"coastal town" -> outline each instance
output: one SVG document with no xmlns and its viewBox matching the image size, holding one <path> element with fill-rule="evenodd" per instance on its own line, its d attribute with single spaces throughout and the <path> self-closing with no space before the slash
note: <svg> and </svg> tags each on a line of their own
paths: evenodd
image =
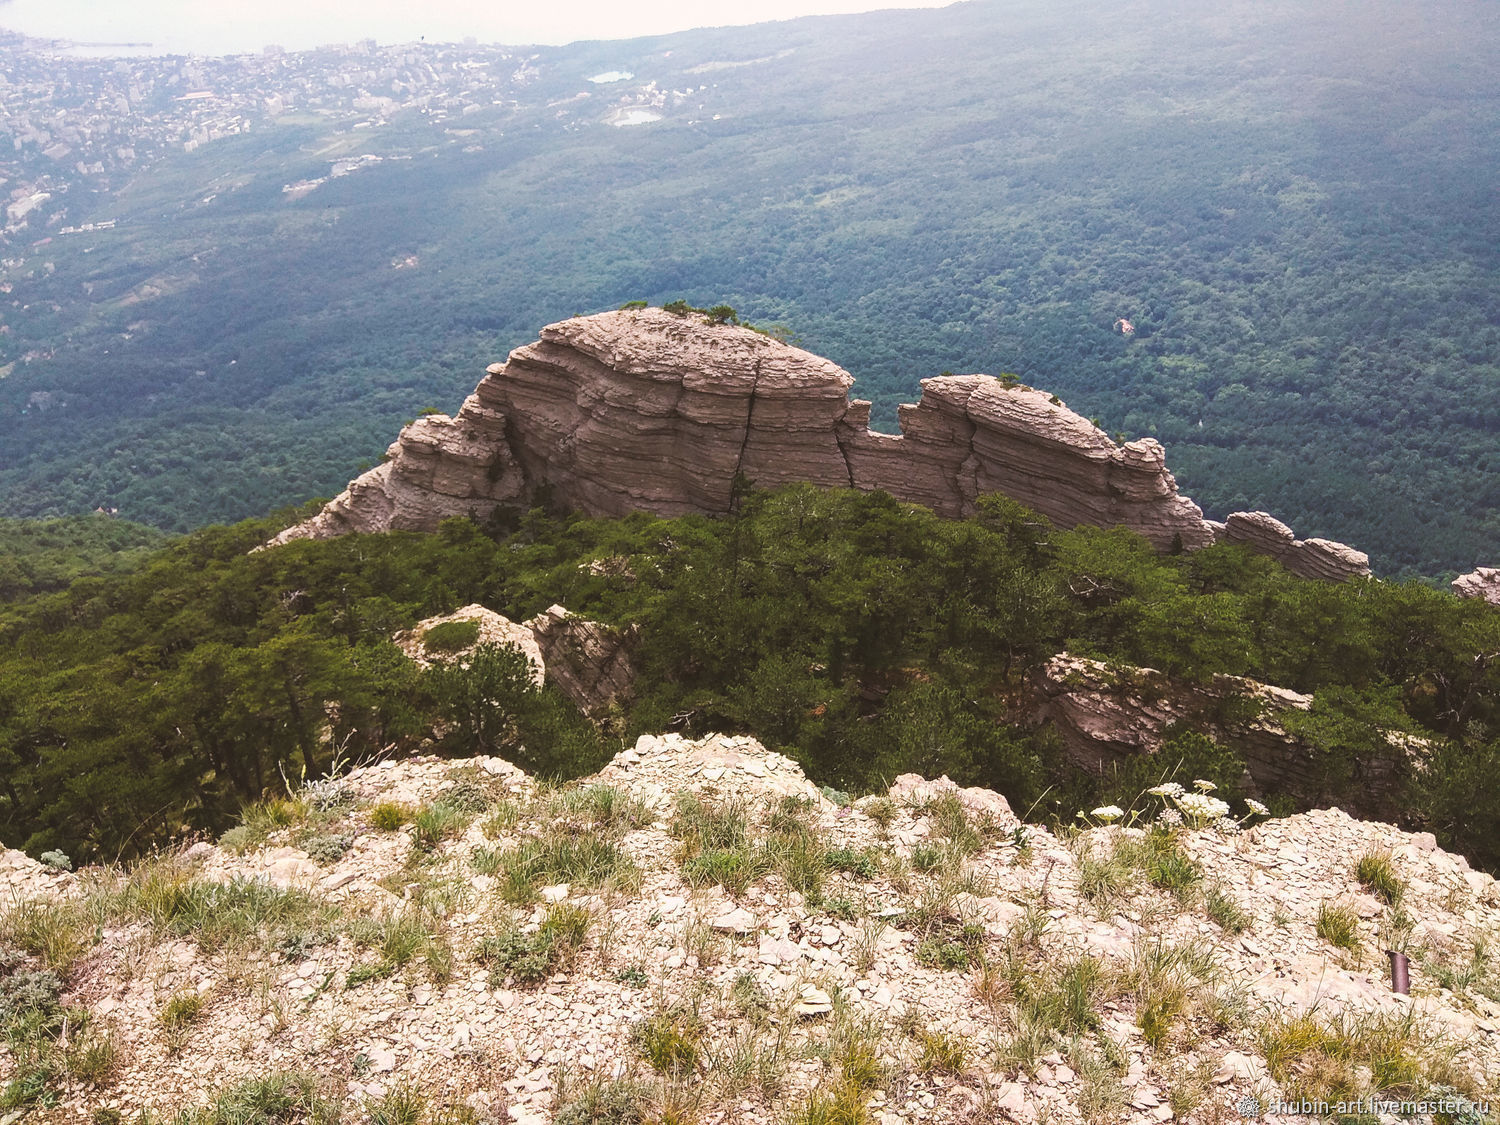
<svg viewBox="0 0 1500 1125">
<path fill-rule="evenodd" d="M 545 80 L 538 49 L 466 43 L 381 45 L 372 40 L 295 52 L 268 45 L 261 53 L 218 57 L 130 54 L 92 56 L 65 42 L 29 38 L 0 29 L 0 245 L 25 249 L 47 238 L 110 229 L 114 218 L 95 213 L 132 175 L 167 157 L 266 127 L 295 125 L 372 132 L 403 114 L 429 137 L 471 148 L 529 111 L 526 127 L 577 128 L 587 124 L 638 125 L 658 121 L 667 109 L 708 88 L 664 90 L 623 70 Z M 296 199 L 325 181 L 380 162 L 379 145 L 376 153 L 340 152 L 330 159 L 325 175 L 287 185 L 287 194 Z"/>
</svg>

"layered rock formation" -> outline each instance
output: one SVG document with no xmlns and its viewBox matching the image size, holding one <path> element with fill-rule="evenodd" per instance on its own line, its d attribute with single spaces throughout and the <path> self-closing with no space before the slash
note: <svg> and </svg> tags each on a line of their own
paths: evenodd
<svg viewBox="0 0 1500 1125">
<path fill-rule="evenodd" d="M 1127 525 L 1161 548 L 1206 546 L 1214 540 L 1198 506 L 1178 493 L 1161 445 L 1150 438 L 1118 445 L 1092 423 L 1067 409 L 1055 396 L 980 374 L 923 379 L 921 401 L 898 409 L 902 436 L 876 434 L 868 430 L 869 403 L 852 402 L 839 430 L 854 487 L 885 490 L 902 499 L 921 503 L 947 516 L 969 515 L 980 495 L 999 492 L 1029 506 L 1062 527 Z"/>
<path fill-rule="evenodd" d="M 572 613 L 560 605 L 553 605 L 526 623 L 544 658 L 548 677 L 583 713 L 592 717 L 604 714 L 615 703 L 629 701 L 637 673 L 630 655 L 635 635 L 633 630 L 623 632 Z"/>
<path fill-rule="evenodd" d="M 350 533 L 395 530 L 431 531 L 442 519 L 454 516 L 487 516 L 499 504 L 517 501 L 526 494 L 526 484 L 506 440 L 504 416 L 485 405 L 477 394 L 469 396 L 456 419 L 436 413 L 410 423 L 387 450 L 383 463 L 356 479 L 313 518 L 277 534 L 267 547 L 302 538 L 322 539 Z"/>
<path fill-rule="evenodd" d="M 1454 580 L 1451 585 L 1456 594 L 1461 597 L 1482 599 L 1494 605 L 1500 605 L 1500 568 L 1481 567 Z"/>
<path fill-rule="evenodd" d="M 1221 529 L 1215 524 L 1217 540 L 1241 545 L 1275 559 L 1292 572 L 1303 576 L 1337 581 L 1370 574 L 1368 555 L 1341 543 L 1317 538 L 1297 540 L 1291 528 L 1264 512 L 1243 512 L 1230 515 Z"/>
<path fill-rule="evenodd" d="M 1314 697 L 1240 677 L 1216 676 L 1208 686 L 1178 681 L 1154 669 L 1115 666 L 1061 652 L 1045 663 L 1034 682 L 1038 719 L 1054 724 L 1065 756 L 1077 767 L 1101 775 L 1113 764 L 1158 753 L 1172 731 L 1186 729 L 1202 732 L 1239 752 L 1245 759 L 1244 789 L 1251 797 L 1289 796 L 1304 804 L 1341 799 L 1361 815 L 1398 819 L 1402 787 L 1425 744 L 1392 731 L 1385 744 L 1368 748 L 1353 764 L 1355 776 L 1331 786 L 1323 755 L 1288 731 L 1281 718 L 1289 711 L 1308 711 Z"/>
<path fill-rule="evenodd" d="M 539 341 L 515 350 L 506 363 L 493 365 L 455 418 L 437 415 L 412 423 L 389 450 L 387 462 L 358 479 L 318 515 L 271 541 L 394 528 L 427 529 L 449 514 L 485 517 L 500 504 L 524 502 L 542 485 L 559 501 L 591 515 L 617 516 L 639 509 L 663 515 L 728 511 L 741 478 L 767 489 L 794 482 L 885 491 L 953 517 L 970 514 L 983 493 L 1002 492 L 1064 526 L 1129 526 L 1161 549 L 1203 547 L 1221 536 L 1273 555 L 1295 572 L 1328 579 L 1368 573 L 1366 557 L 1339 544 L 1299 540 L 1264 513 L 1237 514 L 1225 525 L 1206 523 L 1198 506 L 1179 494 L 1161 446 L 1151 438 L 1119 444 L 1051 395 L 981 374 L 924 379 L 919 403 L 900 407 L 900 436 L 868 430 L 870 403 L 847 398 L 854 379 L 831 362 L 742 327 L 711 324 L 701 317 L 644 308 L 576 318 L 545 327 Z"/>
</svg>

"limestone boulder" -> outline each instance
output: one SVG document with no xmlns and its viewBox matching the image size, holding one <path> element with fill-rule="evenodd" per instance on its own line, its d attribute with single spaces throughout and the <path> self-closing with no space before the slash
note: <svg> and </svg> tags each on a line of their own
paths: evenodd
<svg viewBox="0 0 1500 1125">
<path fill-rule="evenodd" d="M 1479 598 L 1493 605 L 1500 605 L 1500 568 L 1480 567 L 1474 571 L 1460 576 L 1451 583 L 1451 587 L 1458 596 L 1468 598 Z"/>
<path fill-rule="evenodd" d="M 462 662 L 479 644 L 490 644 L 515 647 L 525 655 L 532 668 L 534 686 L 541 687 L 544 681 L 546 667 L 538 641 L 529 627 L 515 622 L 481 605 L 472 604 L 448 614 L 425 619 L 409 630 L 396 635 L 394 641 L 403 652 L 420 666 L 427 667 L 437 660 Z M 473 644 L 460 651 L 448 653 L 436 653 L 426 648 L 425 637 L 434 627 L 451 622 L 471 622 L 478 627 L 478 635 Z"/>
<path fill-rule="evenodd" d="M 1355 778 L 1332 789 L 1318 751 L 1292 734 L 1283 721 L 1288 712 L 1309 710 L 1314 697 L 1241 677 L 1217 676 L 1208 684 L 1192 684 L 1149 668 L 1114 665 L 1061 652 L 1049 660 L 1034 678 L 1032 689 L 1036 718 L 1055 727 L 1064 755 L 1079 768 L 1101 775 L 1118 763 L 1159 753 L 1173 729 L 1197 730 L 1238 751 L 1246 761 L 1243 789 L 1249 797 L 1290 796 L 1302 805 L 1337 800 L 1360 815 L 1398 819 L 1404 783 L 1428 751 L 1424 740 L 1391 731 L 1383 744 L 1371 747 L 1354 762 Z"/>
</svg>

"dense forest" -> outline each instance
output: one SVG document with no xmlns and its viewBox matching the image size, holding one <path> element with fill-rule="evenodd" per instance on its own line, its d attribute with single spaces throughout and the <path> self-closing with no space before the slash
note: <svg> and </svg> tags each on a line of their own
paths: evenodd
<svg viewBox="0 0 1500 1125">
<path fill-rule="evenodd" d="M 0 606 L 0 841 L 35 853 L 58 847 L 76 859 L 109 858 L 232 824 L 241 805 L 328 770 L 383 754 L 495 752 L 553 777 L 590 773 L 641 732 L 747 731 L 796 758 L 817 783 L 852 793 L 880 789 L 908 769 L 997 788 L 1030 817 L 1064 819 L 1106 800 L 1128 807 L 1146 787 L 1170 778 L 1214 780 L 1226 796 L 1238 792 L 1246 763 L 1239 748 L 1185 727 L 1152 760 L 1096 778 L 1070 769 L 1028 703 L 1027 682 L 1059 649 L 1158 669 L 1190 681 L 1233 672 L 1315 695 L 1298 735 L 1316 749 L 1336 800 L 1357 800 L 1352 764 L 1394 730 L 1422 738 L 1426 764 L 1404 776 L 1406 820 L 1495 871 L 1500 858 L 1500 613 L 1416 582 L 1302 580 L 1234 546 L 1163 557 L 1124 529 L 1059 531 L 1012 501 L 990 496 L 973 519 L 946 521 L 887 495 L 797 487 L 747 495 L 732 516 L 595 520 L 537 510 L 505 514 L 487 527 L 452 519 L 435 534 L 392 533 L 251 549 L 298 514 L 200 530 L 157 550 L 128 573 L 77 578 L 66 590 Z M 583 718 L 555 688 L 535 689 L 518 654 L 485 650 L 465 667 L 418 668 L 391 640 L 401 628 L 476 601 L 521 621 L 556 602 L 610 624 L 636 627 L 639 677 L 632 700 L 596 722 Z M 1271 794 L 1273 810 L 1296 807 L 1289 794 Z"/>
<path fill-rule="evenodd" d="M 362 133 L 309 114 L 174 155 L 71 220 L 115 218 L 116 229 L 56 239 L 6 260 L 0 360 L 0 514 L 46 517 L 117 506 L 123 516 L 177 532 L 336 492 L 424 406 L 454 410 L 489 363 L 551 321 L 636 299 L 731 303 L 755 323 L 789 325 L 803 345 L 848 367 L 886 427 L 922 377 L 946 371 L 1012 371 L 1115 432 L 1161 438 L 1182 487 L 1213 516 L 1262 507 L 1307 534 L 1341 539 L 1369 552 L 1380 574 L 1434 576 L 1494 561 L 1500 530 L 1500 89 L 1495 80 L 1500 8 L 1461 0 L 1417 7 L 1384 0 L 1354 9 L 1311 2 L 1003 4 L 981 0 L 939 11 L 889 12 L 536 50 L 523 88 L 449 129 L 414 109 Z M 586 77 L 606 69 L 635 76 L 609 92 L 673 91 L 655 124 L 613 129 Z M 400 155 L 294 199 L 283 185 L 328 171 L 327 152 Z"/>
</svg>

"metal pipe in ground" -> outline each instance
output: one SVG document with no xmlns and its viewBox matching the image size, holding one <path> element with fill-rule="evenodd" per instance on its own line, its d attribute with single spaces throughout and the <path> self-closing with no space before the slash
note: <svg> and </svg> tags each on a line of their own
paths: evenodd
<svg viewBox="0 0 1500 1125">
<path fill-rule="evenodd" d="M 1401 994 L 1409 994 L 1409 964 L 1407 955 L 1399 951 L 1391 950 L 1387 953 L 1390 959 L 1391 975 L 1391 985 L 1394 992 Z"/>
</svg>

